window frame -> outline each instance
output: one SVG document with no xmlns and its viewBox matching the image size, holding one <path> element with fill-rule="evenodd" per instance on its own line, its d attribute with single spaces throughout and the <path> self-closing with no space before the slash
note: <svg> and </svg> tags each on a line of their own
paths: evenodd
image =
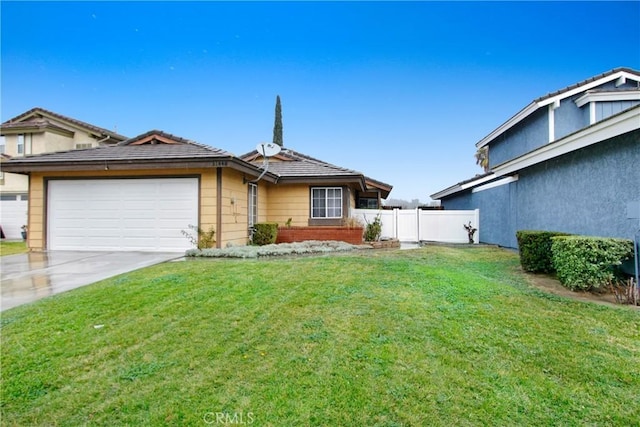
<svg viewBox="0 0 640 427">
<path fill-rule="evenodd" d="M 344 214 L 344 191 L 343 187 L 337 187 L 311 187 L 310 196 L 310 218 L 313 220 L 329 220 L 342 219 Z M 324 206 L 316 207 L 314 202 L 319 199 L 315 197 L 315 191 L 324 191 Z M 336 206 L 335 202 L 338 198 L 334 196 L 332 197 L 329 196 L 329 190 L 335 191 L 339 191 L 339 201 Z M 324 209 L 324 216 L 316 216 L 315 213 L 316 209 Z M 329 216 L 329 209 L 334 211 L 337 209 L 340 214 L 337 216 Z"/>
<path fill-rule="evenodd" d="M 17 136 L 16 151 L 17 155 L 25 155 L 25 135 L 23 134 L 18 134 Z"/>
<path fill-rule="evenodd" d="M 248 183 L 248 226 L 251 230 L 258 221 L 258 185 L 255 183 Z"/>
</svg>

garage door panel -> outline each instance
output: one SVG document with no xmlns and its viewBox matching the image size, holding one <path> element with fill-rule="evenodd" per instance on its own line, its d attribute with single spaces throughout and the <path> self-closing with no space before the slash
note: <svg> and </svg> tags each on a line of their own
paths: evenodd
<svg viewBox="0 0 640 427">
<path fill-rule="evenodd" d="M 106 250 L 183 251 L 191 246 L 180 231 L 188 229 L 189 224 L 198 224 L 198 180 L 194 178 L 159 178 L 157 179 L 132 179 L 61 181 L 53 180 L 49 182 L 48 212 L 49 222 L 49 248 L 56 249 L 79 250 L 83 249 Z"/>
</svg>

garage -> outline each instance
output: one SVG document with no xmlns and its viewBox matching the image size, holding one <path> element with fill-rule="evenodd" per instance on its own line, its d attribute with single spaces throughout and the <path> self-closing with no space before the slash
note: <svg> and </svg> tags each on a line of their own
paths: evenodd
<svg viewBox="0 0 640 427">
<path fill-rule="evenodd" d="M 189 241 L 181 231 L 189 231 L 189 225 L 198 225 L 198 178 L 141 178 L 137 179 L 99 179 L 49 180 L 47 184 L 47 229 L 48 249 L 53 250 L 139 251 L 166 252 L 181 252 L 192 247 Z"/>
</svg>

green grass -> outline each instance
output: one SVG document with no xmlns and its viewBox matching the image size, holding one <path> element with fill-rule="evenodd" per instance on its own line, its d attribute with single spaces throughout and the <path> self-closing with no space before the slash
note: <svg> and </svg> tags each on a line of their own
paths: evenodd
<svg viewBox="0 0 640 427">
<path fill-rule="evenodd" d="M 11 255 L 25 253 L 28 251 L 26 244 L 26 242 L 22 241 L 0 241 L 0 256 Z"/>
<path fill-rule="evenodd" d="M 430 247 L 409 251 L 367 251 L 329 256 L 262 260 L 197 260 L 164 264 L 134 272 L 2 313 L 2 424 L 7 425 L 217 425 L 216 418 L 262 426 L 324 425 L 328 426 L 607 425 L 637 425 L 640 418 L 640 311 L 572 301 L 529 288 L 519 270 L 517 255 L 497 248 L 467 247 Z"/>
</svg>

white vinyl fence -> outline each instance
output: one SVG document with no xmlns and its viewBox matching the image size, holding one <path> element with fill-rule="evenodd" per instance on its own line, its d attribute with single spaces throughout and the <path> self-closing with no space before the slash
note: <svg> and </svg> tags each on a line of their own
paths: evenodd
<svg viewBox="0 0 640 427">
<path fill-rule="evenodd" d="M 474 236 L 474 242 L 478 244 L 479 230 L 479 210 L 432 210 L 410 209 L 377 210 L 371 209 L 353 209 L 351 216 L 362 220 L 364 224 L 373 222 L 378 214 L 382 223 L 382 238 L 396 238 L 402 242 L 413 242 L 430 241 L 450 243 L 468 243 L 468 234 L 463 225 L 471 223 L 477 230 Z"/>
</svg>

